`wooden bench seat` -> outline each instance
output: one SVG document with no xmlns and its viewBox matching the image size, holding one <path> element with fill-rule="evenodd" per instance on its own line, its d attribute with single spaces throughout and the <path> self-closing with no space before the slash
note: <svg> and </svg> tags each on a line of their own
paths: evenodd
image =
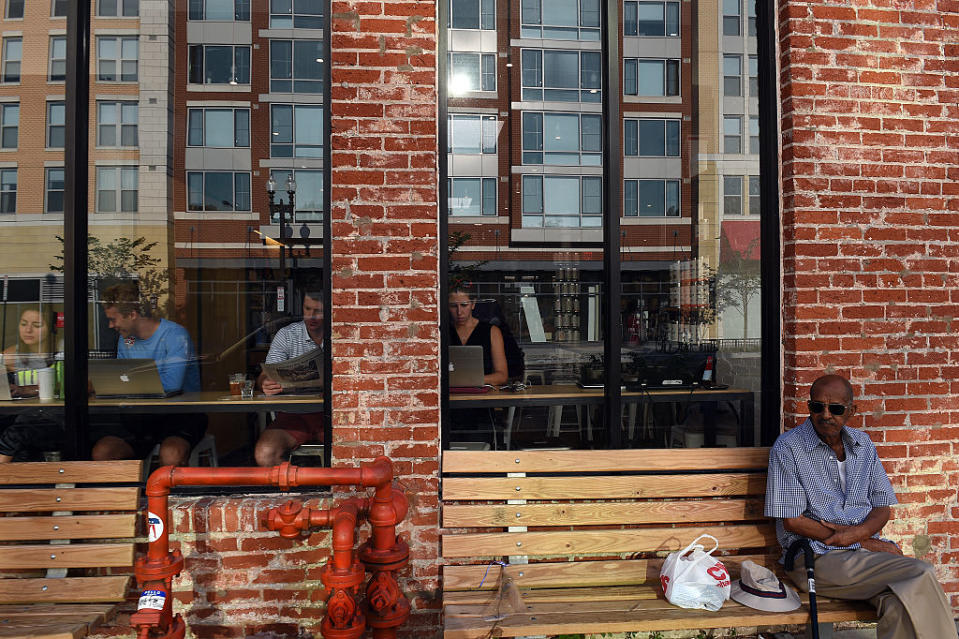
<svg viewBox="0 0 959 639">
<path fill-rule="evenodd" d="M 777 564 L 779 551 L 772 522 L 762 516 L 768 448 L 585 451 L 447 452 L 443 456 L 442 525 L 444 636 L 448 639 L 636 631 L 689 630 L 807 623 L 807 599 L 799 610 L 787 613 L 766 613 L 728 601 L 719 612 L 681 609 L 666 602 L 659 584 L 659 572 L 666 553 L 681 549 L 704 531 L 720 540 L 721 559 L 735 579 L 741 562 L 747 558 L 781 572 Z M 818 598 L 820 623 L 876 619 L 869 605 Z M 521 603 L 500 593 L 502 579 L 511 580 L 520 593 Z"/>
<path fill-rule="evenodd" d="M 0 464 L 0 514 L 0 563 L 0 638 L 79 639 L 115 614 L 117 603 L 125 599 L 130 575 L 95 575 L 108 567 L 132 569 L 141 466 L 140 461 L 114 461 L 110 462 L 53 462 Z M 133 484 L 126 486 L 95 486 L 118 483 Z"/>
</svg>

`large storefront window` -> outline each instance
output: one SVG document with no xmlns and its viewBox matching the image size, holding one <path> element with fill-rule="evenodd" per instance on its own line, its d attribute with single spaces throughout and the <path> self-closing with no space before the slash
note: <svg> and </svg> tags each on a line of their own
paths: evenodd
<svg viewBox="0 0 959 639">
<path fill-rule="evenodd" d="M 0 463 L 60 456 L 101 459 L 141 458 L 154 468 L 163 463 L 240 466 L 288 461 L 320 465 L 328 458 L 329 425 L 324 409 L 328 365 L 327 279 L 324 245 L 327 204 L 327 36 L 324 31 L 325 2 L 251 4 L 231 1 L 163 5 L 162 11 L 138 12 L 136 3 L 100 4 L 88 34 L 92 56 L 89 111 L 77 110 L 75 82 L 63 68 L 72 55 L 59 29 L 42 5 L 25 5 L 16 21 L 22 36 L 4 43 L 5 82 L 0 87 L 3 108 L 0 195 L 2 302 L 0 337 L 6 374 L 0 386 Z M 85 247 L 88 257 L 86 296 L 78 292 L 88 318 L 77 349 L 65 353 L 66 304 L 75 276 L 70 248 Z M 70 124 L 73 113 L 88 132 L 87 182 L 71 189 L 75 140 Z M 89 396 L 82 401 L 63 396 L 73 373 L 87 359 Z M 40 135 L 18 135 L 20 112 L 46 114 Z M 22 54 L 50 56 L 45 64 L 19 68 Z M 84 237 L 68 237 L 78 216 L 84 220 Z M 64 415 L 85 410 L 79 432 Z M 86 210 L 76 208 L 77 191 L 87 196 Z"/>
<path fill-rule="evenodd" d="M 760 211 L 758 59 L 756 28 L 729 30 L 726 2 L 695 6 L 674 2 L 622 2 L 602 26 L 597 4 L 581 0 L 550 7 L 524 2 L 520 21 L 497 21 L 495 35 L 469 33 L 477 24 L 459 19 L 455 2 L 446 37 L 450 78 L 454 78 L 459 58 L 489 56 L 497 64 L 483 88 L 451 80 L 446 87 L 444 130 L 447 137 L 444 194 L 448 265 L 448 400 L 443 443 L 453 449 L 752 446 L 764 440 L 758 426 L 762 395 L 760 349 L 763 339 L 760 223 L 775 224 L 776 211 Z M 509 3 L 500 2 L 496 14 L 509 12 Z"/>
</svg>

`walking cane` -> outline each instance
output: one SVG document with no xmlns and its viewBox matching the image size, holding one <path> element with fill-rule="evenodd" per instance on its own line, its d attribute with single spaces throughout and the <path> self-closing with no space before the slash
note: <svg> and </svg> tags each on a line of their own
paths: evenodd
<svg viewBox="0 0 959 639">
<path fill-rule="evenodd" d="M 794 567 L 794 560 L 800 549 L 803 551 L 808 586 L 809 604 L 809 608 L 813 639 L 819 639 L 818 614 L 816 600 L 816 593 L 814 571 L 814 566 L 815 556 L 808 539 L 804 538 L 800 538 L 793 542 L 787 551 L 785 559 L 785 567 L 787 571 L 792 571 Z"/>
</svg>

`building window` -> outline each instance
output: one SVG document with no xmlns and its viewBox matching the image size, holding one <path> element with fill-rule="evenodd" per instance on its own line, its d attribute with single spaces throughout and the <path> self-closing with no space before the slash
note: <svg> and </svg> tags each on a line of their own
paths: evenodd
<svg viewBox="0 0 959 639">
<path fill-rule="evenodd" d="M 66 17 L 68 9 L 68 0 L 52 0 L 52 6 L 51 8 L 53 17 Z"/>
<path fill-rule="evenodd" d="M 16 149 L 18 145 L 19 104 L 15 103 L 12 104 L 3 104 L 0 110 L 0 148 L 7 149 Z"/>
<path fill-rule="evenodd" d="M 521 0 L 521 37 L 525 38 L 596 41 L 600 40 L 600 0 Z"/>
<path fill-rule="evenodd" d="M 7 169 L 0 169 L 0 213 L 8 214 L 12 214 L 16 212 L 17 178 L 17 168 L 9 168 Z"/>
<path fill-rule="evenodd" d="M 741 116 L 723 116 L 723 153 L 730 154 L 738 154 L 742 153 L 742 120 Z"/>
<path fill-rule="evenodd" d="M 751 37 L 757 37 L 756 0 L 745 0 L 747 9 L 747 35 Z"/>
<path fill-rule="evenodd" d="M 281 157 L 285 158 L 296 157 L 322 158 L 324 130 L 323 124 L 323 107 L 319 105 L 307 105 L 273 104 L 271 108 L 271 157 Z"/>
<path fill-rule="evenodd" d="M 749 216 L 750 215 L 760 216 L 761 212 L 760 183 L 760 176 L 756 175 L 749 175 L 748 180 Z"/>
<path fill-rule="evenodd" d="M 523 150 L 522 159 L 524 164 L 602 166 L 602 116 L 589 114 L 523 112 Z"/>
<path fill-rule="evenodd" d="M 522 227 L 527 228 L 560 227 L 586 227 L 598 228 L 602 226 L 602 177 L 524 175 L 522 182 Z"/>
<path fill-rule="evenodd" d="M 496 58 L 494 54 L 467 53 L 449 53 L 449 92 L 452 97 L 468 92 L 496 90 Z"/>
<path fill-rule="evenodd" d="M 297 186 L 296 190 L 294 218 L 288 222 L 321 222 L 323 218 L 323 170 L 297 170 L 292 173 Z M 285 185 L 290 175 L 290 170 L 273 170 L 271 174 L 277 184 Z M 279 213 L 273 217 L 273 222 L 279 222 Z"/>
<path fill-rule="evenodd" d="M 97 146 L 106 147 L 138 147 L 138 104 L 134 102 L 97 102 L 98 111 Z"/>
<path fill-rule="evenodd" d="M 270 40 L 270 91 L 282 93 L 310 93 L 317 94 L 323 92 L 323 83 L 322 42 L 317 40 Z"/>
<path fill-rule="evenodd" d="M 98 37 L 97 44 L 98 75 L 97 80 L 101 82 L 138 82 L 138 39 L 135 35 L 131 37 Z"/>
<path fill-rule="evenodd" d="M 189 0 L 188 19 L 192 21 L 250 21 L 250 0 Z"/>
<path fill-rule="evenodd" d="M 65 111 L 64 102 L 47 102 L 47 121 L 46 144 L 46 148 L 64 148 L 65 138 Z"/>
<path fill-rule="evenodd" d="M 724 216 L 737 216 L 742 215 L 743 210 L 742 205 L 742 176 L 723 176 L 723 189 L 724 195 L 723 206 Z"/>
<path fill-rule="evenodd" d="M 679 96 L 679 89 L 680 61 L 676 59 L 662 59 L 624 58 L 624 95 L 651 97 Z"/>
<path fill-rule="evenodd" d="M 449 205 L 449 216 L 465 216 L 496 215 L 496 178 L 488 177 L 454 177 L 448 179 Z"/>
<path fill-rule="evenodd" d="M 250 110 L 245 108 L 234 109 L 208 108 L 189 108 L 188 113 L 188 146 L 197 147 L 224 148 L 244 148 L 250 146 Z"/>
<path fill-rule="evenodd" d="M 497 138 L 499 122 L 496 116 L 487 115 L 450 114 L 448 118 L 448 153 L 472 155 L 497 153 Z"/>
<path fill-rule="evenodd" d="M 758 116 L 750 116 L 749 121 L 749 153 L 757 156 L 760 152 L 760 139 L 759 135 L 760 125 Z"/>
<path fill-rule="evenodd" d="M 598 52 L 526 49 L 522 51 L 522 100 L 581 102 L 601 102 L 601 54 Z"/>
<path fill-rule="evenodd" d="M 449 27 L 453 29 L 488 30 L 495 30 L 495 0 L 450 0 Z"/>
<path fill-rule="evenodd" d="M 189 69 L 188 82 L 196 84 L 227 84 L 234 85 L 250 83 L 250 46 L 204 45 L 190 45 L 189 50 Z"/>
<path fill-rule="evenodd" d="M 206 172 L 187 172 L 188 210 L 213 212 L 222 211 L 251 211 L 250 184 L 250 172 L 222 172 L 208 171 Z"/>
<path fill-rule="evenodd" d="M 24 16 L 24 10 L 25 0 L 7 0 L 6 9 L 6 19 L 22 19 Z"/>
<path fill-rule="evenodd" d="M 741 80 L 742 70 L 742 57 L 738 55 L 723 55 L 724 96 L 742 96 L 742 84 Z"/>
<path fill-rule="evenodd" d="M 626 1 L 624 5 L 624 36 L 678 37 L 680 25 L 680 2 L 640 2 Z"/>
<path fill-rule="evenodd" d="M 22 38 L 18 37 L 3 38 L 3 83 L 19 83 L 20 81 L 22 54 Z"/>
<path fill-rule="evenodd" d="M 98 0 L 98 15 L 102 17 L 135 17 L 139 15 L 139 0 Z"/>
<path fill-rule="evenodd" d="M 624 183 L 624 215 L 632 217 L 678 217 L 680 213 L 680 180 L 672 179 L 663 180 L 651 179 L 647 180 L 627 179 Z"/>
<path fill-rule="evenodd" d="M 741 11 L 740 0 L 722 0 L 723 16 L 722 27 L 724 36 L 741 36 Z"/>
<path fill-rule="evenodd" d="M 749 92 L 750 97 L 758 97 L 759 90 L 758 89 L 758 56 L 749 55 L 748 60 Z"/>
<path fill-rule="evenodd" d="M 52 82 L 64 82 L 66 74 L 66 37 L 62 36 L 50 37 L 49 68 L 49 74 L 48 79 Z"/>
<path fill-rule="evenodd" d="M 624 154 L 628 156 L 651 157 L 678 157 L 680 153 L 680 119 L 625 119 L 624 124 Z"/>
<path fill-rule="evenodd" d="M 64 212 L 64 168 L 47 168 L 45 179 L 45 212 L 52 213 L 60 213 Z"/>
<path fill-rule="evenodd" d="M 97 194 L 96 211 L 101 212 L 136 212 L 138 208 L 138 167 L 132 166 L 124 166 L 122 167 L 97 167 Z"/>
<path fill-rule="evenodd" d="M 270 0 L 270 27 L 276 29 L 287 29 L 291 28 L 308 29 L 323 29 L 323 4 L 318 0 Z"/>
</svg>

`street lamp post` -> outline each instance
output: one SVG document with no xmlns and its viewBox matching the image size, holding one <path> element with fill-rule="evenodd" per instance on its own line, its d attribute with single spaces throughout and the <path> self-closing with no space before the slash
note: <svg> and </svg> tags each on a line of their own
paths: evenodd
<svg viewBox="0 0 959 639">
<path fill-rule="evenodd" d="M 272 174 L 266 184 L 269 200 L 270 218 L 272 222 L 273 216 L 278 214 L 280 251 L 279 258 L 279 269 L 282 277 L 286 278 L 286 263 L 285 259 L 286 239 L 286 216 L 288 212 L 291 223 L 294 219 L 296 183 L 291 172 L 286 181 L 286 189 L 289 204 L 284 204 L 282 199 L 275 203 L 275 196 L 277 184 Z"/>
</svg>

